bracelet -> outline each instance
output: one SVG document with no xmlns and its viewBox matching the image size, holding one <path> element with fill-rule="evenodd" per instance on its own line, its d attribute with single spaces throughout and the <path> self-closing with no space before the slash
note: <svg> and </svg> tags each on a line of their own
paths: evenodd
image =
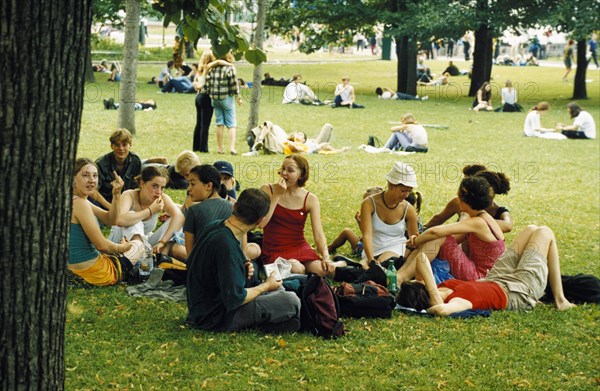
<svg viewBox="0 0 600 391">
<path fill-rule="evenodd" d="M 150 214 L 149 217 L 152 217 L 153 214 L 151 208 L 149 207 L 146 208 L 148 209 Z"/>
</svg>

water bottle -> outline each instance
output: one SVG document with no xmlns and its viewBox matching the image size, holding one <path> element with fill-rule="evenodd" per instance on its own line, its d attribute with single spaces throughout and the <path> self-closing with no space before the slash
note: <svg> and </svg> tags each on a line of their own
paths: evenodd
<svg viewBox="0 0 600 391">
<path fill-rule="evenodd" d="M 139 270 L 140 279 L 144 280 L 148 278 L 154 266 L 154 257 L 152 247 L 146 238 L 144 241 L 144 256 L 140 259 Z"/>
<path fill-rule="evenodd" d="M 388 289 L 391 293 L 395 293 L 397 290 L 397 277 L 396 273 L 397 271 L 394 265 L 394 263 L 393 259 L 389 259 L 390 264 L 386 270 L 386 274 L 388 285 Z"/>
</svg>

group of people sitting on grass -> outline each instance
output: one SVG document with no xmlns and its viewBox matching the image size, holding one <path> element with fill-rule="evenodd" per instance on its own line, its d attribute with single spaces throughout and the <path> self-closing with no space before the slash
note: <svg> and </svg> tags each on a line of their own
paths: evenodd
<svg viewBox="0 0 600 391">
<path fill-rule="evenodd" d="M 402 258 L 396 276 L 402 284 L 397 299 L 400 304 L 440 315 L 446 315 L 467 309 L 528 309 L 534 307 L 549 280 L 558 310 L 572 307 L 563 294 L 556 240 L 550 228 L 529 226 L 506 248 L 503 234 L 513 228 L 509 211 L 493 202 L 495 194 L 506 194 L 511 186 L 503 174 L 486 170 L 484 166 L 467 166 L 455 198 L 419 230 L 420 197 L 415 197 L 417 177 L 413 167 L 397 161 L 385 176 L 386 186 L 370 190 L 363 199 L 357 219 L 360 224 L 362 249 L 359 262 L 333 257 L 332 253 L 342 244 L 339 237 L 328 245 L 323 229 L 319 197 L 304 188 L 311 175 L 308 161 L 301 153 L 286 156 L 277 171 L 277 179 L 260 187 L 244 190 L 236 200 L 233 166 L 229 163 L 201 164 L 194 153 L 186 151 L 179 155 L 172 172 L 187 182 L 187 199 L 179 206 L 164 191 L 171 177 L 163 163 L 144 163 L 131 150 L 131 136 L 122 129 L 111 136 L 112 152 L 95 162 L 84 158 L 76 159 L 74 173 L 69 268 L 74 278 L 96 286 L 112 285 L 132 278 L 137 264 L 149 246 L 154 252 L 182 262 L 187 268 L 188 323 L 192 327 L 210 330 L 237 330 L 256 327 L 268 331 L 296 331 L 300 326 L 300 302 L 295 293 L 285 292 L 273 272 L 262 283 L 258 278 L 258 264 L 272 264 L 280 257 L 288 261 L 292 273 L 314 273 L 321 276 L 334 276 L 337 269 L 353 265 L 364 269 L 377 268 L 385 261 Z M 436 286 L 429 262 L 437 257 L 448 262 L 453 279 Z M 258 227 L 263 231 L 262 247 L 247 241 L 247 234 Z M 306 240 L 304 230 L 309 217 L 315 249 Z M 459 222 L 441 225 L 454 214 L 460 214 Z M 112 228 L 108 239 L 104 237 L 99 224 Z"/>
</svg>

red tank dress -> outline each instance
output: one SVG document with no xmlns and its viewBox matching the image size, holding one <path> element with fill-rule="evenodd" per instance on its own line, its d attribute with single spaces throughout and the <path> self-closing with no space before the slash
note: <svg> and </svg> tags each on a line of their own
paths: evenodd
<svg viewBox="0 0 600 391">
<path fill-rule="evenodd" d="M 497 239 L 496 241 L 488 242 L 483 241 L 473 234 L 467 234 L 470 256 L 466 255 L 453 236 L 447 236 L 439 251 L 438 258 L 449 262 L 450 267 L 450 271 L 453 277 L 460 280 L 476 280 L 485 277 L 489 271 L 498 259 L 505 251 L 505 244 L 504 240 L 498 238 L 490 226 L 490 230 Z"/>
<path fill-rule="evenodd" d="M 261 259 L 264 265 L 272 263 L 279 257 L 287 259 L 295 259 L 301 262 L 313 261 L 321 258 L 316 252 L 307 242 L 304 235 L 304 229 L 307 216 L 306 201 L 310 193 L 307 193 L 305 198 L 303 207 L 300 209 L 289 209 L 277 204 L 270 220 L 264 228 L 263 233 L 262 254 Z"/>
</svg>

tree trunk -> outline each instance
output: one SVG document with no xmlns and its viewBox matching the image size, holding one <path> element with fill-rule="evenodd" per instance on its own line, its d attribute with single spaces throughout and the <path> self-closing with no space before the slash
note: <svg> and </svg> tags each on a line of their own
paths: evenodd
<svg viewBox="0 0 600 391">
<path fill-rule="evenodd" d="M 587 44 L 586 39 L 581 39 L 577 41 L 577 65 L 574 82 L 574 86 L 573 95 L 572 99 L 587 99 L 586 81 L 585 83 L 588 61 L 587 63 L 586 54 Z"/>
<path fill-rule="evenodd" d="M 66 290 L 66 269 L 71 211 L 72 173 L 79 134 L 84 94 L 84 74 L 90 42 L 91 0 L 63 1 L 14 0 L 3 2 L 0 14 L 2 51 L 0 70 L 5 81 L 0 87 L 0 131 L 2 142 L 0 149 L 0 184 L 2 191 L 0 198 L 0 287 L 0 389 L 60 390 L 64 388 L 64 337 Z"/>
<path fill-rule="evenodd" d="M 135 116 L 134 107 L 136 100 L 136 85 L 137 69 L 138 47 L 138 41 L 140 14 L 140 0 L 126 0 L 126 14 L 124 22 L 125 31 L 122 76 L 120 94 L 119 105 L 118 127 L 128 129 L 132 134 L 136 134 L 135 125 Z"/>
<path fill-rule="evenodd" d="M 475 96 L 478 89 L 483 83 L 490 80 L 492 65 L 492 42 L 489 31 L 489 27 L 483 23 L 475 33 L 475 45 L 473 55 L 473 65 L 470 88 L 469 92 L 469 96 Z"/>
<path fill-rule="evenodd" d="M 89 82 L 92 83 L 96 81 L 92 66 L 92 65 L 91 44 L 89 49 L 88 47 L 88 53 L 86 57 L 85 67 L 85 74 L 84 78 L 85 82 Z"/>
<path fill-rule="evenodd" d="M 398 61 L 398 70 L 397 72 L 398 76 L 397 91 L 415 96 L 417 92 L 416 83 L 416 42 L 407 36 L 395 37 L 396 45 L 396 53 Z"/>
<path fill-rule="evenodd" d="M 251 97 L 249 114 L 247 126 L 248 131 L 257 126 L 259 119 L 260 98 L 262 90 L 261 86 L 262 70 L 262 63 L 254 67 L 253 75 L 252 95 Z M 254 32 L 254 44 L 256 48 L 261 49 L 263 48 L 264 33 L 266 14 L 266 0 L 258 0 L 258 8 L 256 18 L 256 28 Z"/>
</svg>

